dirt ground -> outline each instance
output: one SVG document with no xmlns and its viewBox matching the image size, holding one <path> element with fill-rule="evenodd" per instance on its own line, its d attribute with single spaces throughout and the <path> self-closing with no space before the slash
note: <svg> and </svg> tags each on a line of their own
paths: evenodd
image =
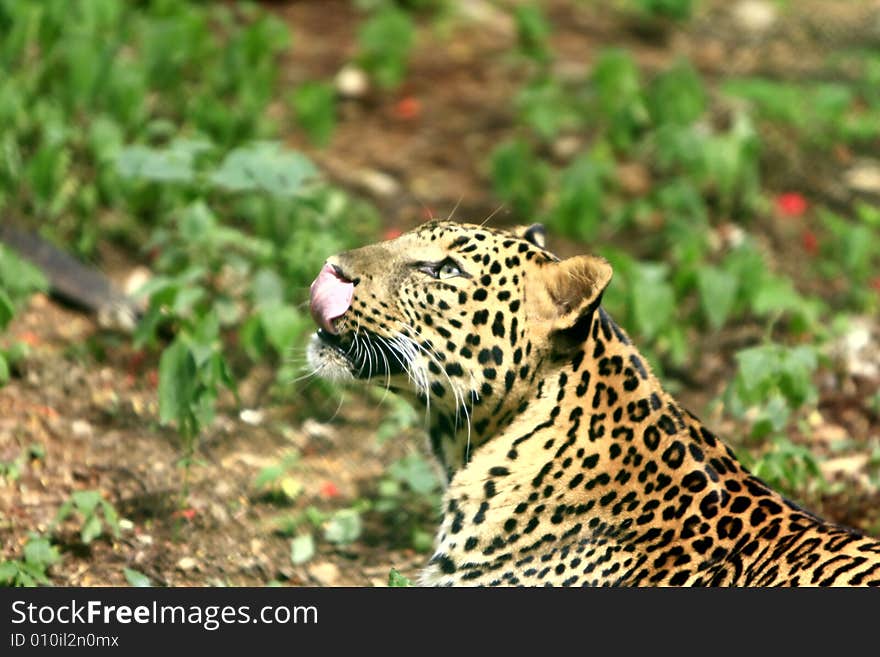
<svg viewBox="0 0 880 657">
<path fill-rule="evenodd" d="M 380 445 L 374 435 L 383 409 L 371 397 L 354 392 L 316 410 L 305 387 L 293 384 L 284 400 L 268 394 L 274 373 L 257 368 L 241 386 L 243 414 L 227 400 L 199 446 L 199 462 L 190 469 L 186 505 L 179 506 L 183 480 L 177 434 L 157 424 L 157 355 L 133 351 L 128 338 L 104 333 L 91 318 L 37 294 L 1 340 L 25 340 L 33 351 L 22 375 L 0 390 L 0 463 L 14 460 L 32 444 L 42 445 L 45 455 L 26 462 L 17 480 L 0 480 L 0 559 L 18 557 L 30 531 L 47 531 L 59 506 L 76 490 L 99 489 L 126 521 L 120 536 L 81 544 L 75 524 L 65 523 L 60 534 L 63 560 L 50 571 L 56 585 L 125 585 L 123 567 L 139 570 L 157 585 L 263 585 L 273 581 L 291 585 L 371 586 L 385 584 L 391 566 L 412 578 L 428 557 L 415 551 L 374 513 L 366 513 L 362 539 L 343 549 L 318 539 L 316 556 L 303 566 L 290 564 L 290 539 L 272 531 L 273 517 L 313 505 L 330 512 L 371 494 L 388 462 L 423 448 L 419 435 L 404 435 Z M 475 16 L 469 23 L 421 30 L 408 81 L 396 93 L 376 93 L 343 103 L 337 131 L 328 149 L 316 151 L 291 127 L 287 143 L 313 156 L 333 181 L 366 196 L 382 210 L 387 229 L 405 229 L 432 215 L 481 221 L 494 213 L 493 222 L 504 225 L 511 217 L 492 200 L 485 163 L 492 146 L 513 130 L 512 98 L 522 82 L 522 71 L 505 58 L 515 40 L 515 27 L 488 3 L 474 2 Z M 638 32 L 626 18 L 600 8 L 604 4 L 559 1 L 545 3 L 554 23 L 558 70 L 576 75 L 589 69 L 593 53 L 605 45 L 625 45 L 649 71 L 686 54 L 709 79 L 734 72 L 808 77 L 821 66 L 823 50 L 842 37 L 857 38 L 867 3 L 846 3 L 847 11 L 829 13 L 829 2 L 799 2 L 798 18 L 761 36 L 740 25 L 726 3 L 717 3 L 685 28 L 663 34 Z M 880 436 L 880 418 L 860 402 L 879 383 L 842 372 L 823 379 L 819 418 L 810 445 L 823 460 L 831 488 L 807 493 L 803 502 L 829 518 L 876 533 L 880 532 L 880 494 L 866 474 L 870 439 Z M 287 83 L 334 76 L 355 52 L 356 14 L 347 0 L 321 0 L 266 4 L 292 26 L 295 44 L 284 70 Z M 733 330 L 698 346 L 706 356 L 678 394 L 684 404 L 710 421 L 722 436 L 729 427 L 707 407 L 732 374 L 732 351 L 742 346 L 743 335 Z M 770 190 L 809 189 L 816 200 L 849 201 L 840 184 L 843 160 L 812 165 L 799 153 L 780 149 L 771 153 L 781 164 L 769 177 Z M 262 468 L 276 463 L 293 449 L 302 454 L 295 474 L 304 491 L 287 509 L 254 491 L 253 479 Z M 106 269 L 120 281 L 127 273 L 122 254 L 109 252 Z M 563 254 L 580 248 L 551 236 L 551 246 Z M 852 449 L 834 453 L 832 446 L 849 435 L 856 443 Z M 417 101 L 416 117 L 400 110 L 403 98 Z M 799 264 L 794 253 L 779 269 L 796 273 Z M 868 322 L 876 338 L 880 328 L 875 317 Z"/>
</svg>

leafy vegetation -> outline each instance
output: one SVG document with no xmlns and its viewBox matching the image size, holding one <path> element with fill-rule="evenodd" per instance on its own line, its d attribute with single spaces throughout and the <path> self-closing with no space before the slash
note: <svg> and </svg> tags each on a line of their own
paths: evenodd
<svg viewBox="0 0 880 657">
<path fill-rule="evenodd" d="M 51 544 L 49 539 L 38 535 L 32 534 L 23 549 L 23 556 L 19 559 L 15 559 L 0 561 L 0 584 L 7 586 L 31 587 L 40 584 L 50 584 L 46 569 L 60 561 L 59 551 Z"/>
</svg>

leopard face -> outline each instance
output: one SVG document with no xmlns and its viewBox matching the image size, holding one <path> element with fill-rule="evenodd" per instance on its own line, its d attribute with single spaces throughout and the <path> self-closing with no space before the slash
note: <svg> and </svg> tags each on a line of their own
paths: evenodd
<svg viewBox="0 0 880 657">
<path fill-rule="evenodd" d="M 436 454 L 450 472 L 468 460 L 470 452 L 526 406 L 542 364 L 553 356 L 554 346 L 565 342 L 565 330 L 571 328 L 585 305 L 596 304 L 612 273 L 609 265 L 600 258 L 584 256 L 563 262 L 544 248 L 543 227 L 536 225 L 512 232 L 450 222 L 431 222 L 395 239 L 330 257 L 312 289 L 312 313 L 320 327 L 307 352 L 311 367 L 326 377 L 338 381 L 364 379 L 393 389 L 427 407 L 432 417 L 432 440 Z"/>
</svg>

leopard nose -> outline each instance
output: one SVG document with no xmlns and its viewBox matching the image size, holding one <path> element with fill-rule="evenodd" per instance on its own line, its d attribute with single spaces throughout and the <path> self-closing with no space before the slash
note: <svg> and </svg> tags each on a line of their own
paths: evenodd
<svg viewBox="0 0 880 657">
<path fill-rule="evenodd" d="M 353 296 L 354 283 L 343 277 L 340 269 L 327 261 L 311 285 L 310 290 L 310 312 L 315 322 L 322 328 L 332 334 L 338 334 L 333 321 L 340 317 L 350 308 Z"/>
</svg>

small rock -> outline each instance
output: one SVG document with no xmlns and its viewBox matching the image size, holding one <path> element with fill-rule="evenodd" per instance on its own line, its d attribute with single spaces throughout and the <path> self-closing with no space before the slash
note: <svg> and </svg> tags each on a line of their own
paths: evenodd
<svg viewBox="0 0 880 657">
<path fill-rule="evenodd" d="M 239 415 L 240 419 L 247 424 L 254 426 L 260 425 L 263 421 L 265 417 L 263 411 L 252 409 L 243 409 Z"/>
<path fill-rule="evenodd" d="M 93 429 L 90 423 L 82 419 L 76 419 L 71 424 L 71 430 L 73 435 L 78 438 L 90 438 L 93 434 Z"/>
<path fill-rule="evenodd" d="M 847 331 L 841 336 L 835 339 L 831 345 L 830 352 L 833 357 L 849 376 L 858 376 L 870 379 L 880 378 L 880 336 L 874 334 L 876 329 L 875 322 L 869 317 L 857 317 L 850 319 Z"/>
<path fill-rule="evenodd" d="M 579 137 L 574 135 L 565 135 L 555 140 L 552 145 L 552 150 L 554 157 L 560 160 L 566 161 L 572 158 L 582 149 L 583 143 Z"/>
<path fill-rule="evenodd" d="M 841 426 L 834 424 L 824 424 L 815 428 L 812 434 L 812 440 L 826 444 L 830 444 L 846 440 L 849 436 L 848 432 Z"/>
<path fill-rule="evenodd" d="M 487 0 L 470 0 L 456 4 L 456 8 L 459 14 L 464 18 L 480 24 L 485 28 L 497 31 L 500 35 L 511 36 L 515 34 L 516 28 L 514 21 L 509 12 L 503 11 Z"/>
<path fill-rule="evenodd" d="M 636 162 L 631 162 L 618 165 L 616 170 L 618 182 L 622 190 L 627 194 L 633 196 L 643 196 L 649 192 L 651 188 L 651 176 L 649 171 L 643 164 Z"/>
<path fill-rule="evenodd" d="M 302 430 L 311 438 L 315 438 L 327 440 L 331 440 L 333 437 L 333 431 L 330 426 L 309 418 L 304 421 L 302 425 Z"/>
<path fill-rule="evenodd" d="M 126 295 L 133 296 L 152 278 L 152 272 L 147 268 L 142 266 L 138 266 L 131 271 L 126 278 L 123 284 L 123 289 Z"/>
<path fill-rule="evenodd" d="M 337 74 L 334 81 L 335 87 L 337 91 L 341 96 L 349 98 L 359 98 L 364 96 L 369 89 L 369 79 L 365 72 L 354 66 L 348 65 L 341 69 Z"/>
<path fill-rule="evenodd" d="M 742 0 L 735 5 L 733 9 L 733 17 L 737 24 L 745 31 L 755 34 L 760 34 L 765 32 L 773 26 L 777 20 L 778 16 L 777 10 L 771 3 L 764 0 Z"/>
<path fill-rule="evenodd" d="M 867 193 L 880 194 L 880 165 L 873 162 L 863 162 L 851 168 L 844 173 L 844 179 L 847 185 L 853 190 Z"/>
<path fill-rule="evenodd" d="M 330 562 L 320 562 L 312 565 L 308 568 L 309 573 L 320 585 L 327 586 L 333 586 L 339 581 L 340 573 L 339 568 L 334 564 Z"/>
<path fill-rule="evenodd" d="M 136 540 L 144 545 L 148 546 L 153 544 L 154 540 L 152 535 L 148 534 L 140 534 L 136 536 Z"/>
<path fill-rule="evenodd" d="M 220 503 L 211 503 L 208 509 L 212 518 L 222 525 L 228 523 L 229 519 L 229 515 L 225 508 Z"/>
<path fill-rule="evenodd" d="M 866 471 L 869 459 L 868 454 L 855 454 L 822 461 L 819 465 L 820 470 L 824 478 L 830 480 L 834 479 L 836 475 L 842 475 L 855 478 L 862 487 L 869 488 L 871 487 L 870 479 Z"/>
<path fill-rule="evenodd" d="M 400 189 L 400 185 L 397 180 L 388 174 L 374 169 L 362 169 L 353 173 L 357 183 L 366 189 L 369 193 L 382 198 L 388 198 L 397 195 Z"/>
<path fill-rule="evenodd" d="M 187 556 L 180 559 L 177 563 L 177 568 L 182 571 L 187 572 L 197 568 L 198 562 L 195 558 Z"/>
</svg>

